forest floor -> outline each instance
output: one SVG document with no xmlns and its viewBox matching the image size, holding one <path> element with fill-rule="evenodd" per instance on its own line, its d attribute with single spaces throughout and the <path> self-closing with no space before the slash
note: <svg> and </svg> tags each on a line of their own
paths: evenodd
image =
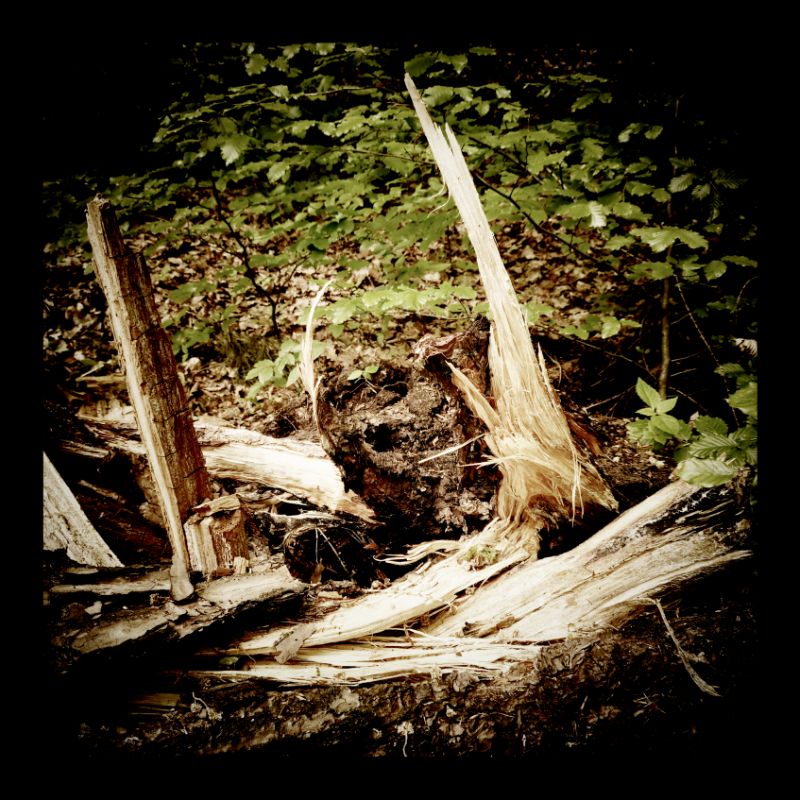
<svg viewBox="0 0 800 800">
<path fill-rule="evenodd" d="M 655 610 L 644 612 L 623 631 L 612 631 L 585 650 L 567 641 L 554 644 L 535 681 L 522 669 L 486 681 L 458 671 L 443 678 L 402 679 L 352 688 L 324 686 L 294 689 L 256 680 L 235 683 L 191 676 L 203 653 L 250 625 L 264 626 L 264 620 L 241 620 L 207 640 L 114 665 L 114 674 L 89 674 L 66 684 L 51 674 L 50 736 L 53 750 L 106 759 L 116 756 L 189 756 L 234 753 L 264 756 L 430 756 L 477 755 L 551 758 L 574 752 L 596 754 L 657 753 L 676 746 L 690 753 L 711 746 L 745 748 L 742 732 L 752 733 L 760 662 L 756 565 L 734 567 L 662 600 L 679 638 L 721 697 L 708 697 L 691 681 Z M 635 339 L 629 338 L 613 352 L 533 328 L 548 358 L 551 379 L 566 408 L 591 429 L 602 451 L 594 460 L 624 511 L 672 480 L 670 458 L 633 445 L 625 434 L 635 396 L 627 362 L 634 357 Z M 92 276 L 83 275 L 86 253 L 74 252 L 48 266 L 45 278 L 47 399 L 63 409 L 103 414 L 128 402 L 104 319 L 104 303 Z M 268 341 L 269 317 L 262 300 L 243 301 L 233 329 L 192 352 L 179 366 L 193 414 L 270 435 L 314 438 L 307 400 L 298 385 L 266 388 L 252 402 L 244 376 Z M 609 279 L 539 234 L 510 226 L 497 239 L 520 296 L 552 307 L 564 322 L 585 297 L 602 293 Z M 316 366 L 324 386 L 370 363 L 380 366 L 361 391 L 378 393 L 384 380 L 410 368 L 412 345 L 427 333 L 442 335 L 463 329 L 469 321 L 403 315 L 383 320 L 384 325 L 361 323 L 334 340 Z M 63 461 L 64 476 L 102 536 L 125 563 L 156 567 L 169 562 L 164 532 L 140 518 L 122 527 L 88 486 L 96 477 L 72 473 Z M 166 293 L 178 283 L 212 274 L 223 256 L 224 242 L 205 241 L 156 252 L 147 258 L 154 275 L 171 275 L 155 287 L 164 316 L 174 312 Z M 299 265 L 283 287 L 280 321 L 286 332 L 300 336 L 302 312 L 326 277 Z M 51 600 L 46 608 L 48 620 L 84 619 L 88 603 Z M 597 530 L 584 528 L 559 535 L 545 545 L 542 556 L 562 552 Z M 60 575 L 65 563 L 49 556 L 44 570 L 45 592 Z M 309 586 L 309 598 L 325 591 L 358 592 L 340 582 Z M 62 431 L 51 423 L 45 445 L 54 449 Z M 266 536 L 262 546 L 277 556 L 281 548 Z M 153 242 L 131 242 L 139 250 Z"/>
</svg>

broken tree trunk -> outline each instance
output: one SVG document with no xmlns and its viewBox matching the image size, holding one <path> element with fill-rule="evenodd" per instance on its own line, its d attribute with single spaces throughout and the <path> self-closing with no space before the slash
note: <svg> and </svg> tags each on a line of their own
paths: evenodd
<svg viewBox="0 0 800 800">
<path fill-rule="evenodd" d="M 68 557 L 79 564 L 100 567 L 121 567 L 122 563 L 96 531 L 86 516 L 69 488 L 50 461 L 46 454 L 43 454 L 44 479 L 43 484 L 43 507 L 44 523 L 43 527 L 44 547 L 47 551 L 65 550 Z"/>
<path fill-rule="evenodd" d="M 187 532 L 183 527 L 195 506 L 212 497 L 209 480 L 169 341 L 161 326 L 145 261 L 141 255 L 132 252 L 123 241 L 113 208 L 107 200 L 99 197 L 89 203 L 87 210 L 88 230 L 98 278 L 108 301 L 112 329 L 126 378 L 128 391 L 158 495 L 172 550 L 172 596 L 177 601 L 187 600 L 193 593 L 190 571 L 195 570 L 207 576 L 215 574 L 221 567 L 231 567 L 233 559 L 247 557 L 248 549 L 243 527 L 233 536 L 229 531 L 216 542 L 214 529 L 193 524 Z"/>
<path fill-rule="evenodd" d="M 611 625 L 619 627 L 668 589 L 752 555 L 745 545 L 748 529 L 735 487 L 704 489 L 676 481 L 626 512 L 578 547 L 561 555 L 539 560 L 525 560 L 519 555 L 478 569 L 466 558 L 446 557 L 396 581 L 390 588 L 346 603 L 321 619 L 244 638 L 230 652 L 261 659 L 240 676 L 259 676 L 300 683 L 355 683 L 403 675 L 471 667 L 484 672 L 501 671 L 517 661 L 535 660 L 542 643 L 578 635 L 591 637 Z M 291 663 L 284 663 L 289 639 L 294 645 Z M 402 635 L 391 635 L 391 628 L 400 628 Z M 470 594 L 464 591 L 474 586 L 480 587 Z"/>
<path fill-rule="evenodd" d="M 534 352 L 525 316 L 505 267 L 458 142 L 449 126 L 443 130 L 434 124 L 409 74 L 404 81 L 445 185 L 457 206 L 473 248 L 493 318 L 488 350 L 493 404 L 461 369 L 451 367 L 455 383 L 463 392 L 466 403 L 487 427 L 486 441 L 503 476 L 497 499 L 497 518 L 484 532 L 484 540 L 501 551 L 522 546 L 535 555 L 539 548 L 540 533 L 547 525 L 547 518 L 554 513 L 575 519 L 583 514 L 585 504 L 615 509 L 618 503 L 588 457 L 575 446 L 570 428 L 557 396 L 549 382 L 541 351 Z"/>
</svg>

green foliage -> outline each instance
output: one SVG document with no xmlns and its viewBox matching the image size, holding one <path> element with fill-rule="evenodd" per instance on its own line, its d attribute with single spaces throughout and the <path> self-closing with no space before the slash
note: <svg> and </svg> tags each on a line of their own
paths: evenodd
<svg viewBox="0 0 800 800">
<path fill-rule="evenodd" d="M 636 412 L 646 418 L 632 422 L 627 425 L 629 437 L 635 442 L 651 447 L 656 451 L 660 450 L 673 439 L 684 441 L 691 437 L 691 429 L 686 423 L 668 413 L 676 406 L 677 397 L 662 399 L 658 392 L 640 378 L 636 385 L 636 394 L 647 404 Z"/>
<path fill-rule="evenodd" d="M 646 418 L 628 423 L 628 433 L 632 440 L 658 451 L 669 443 L 679 443 L 673 454 L 677 464 L 675 474 L 683 480 L 700 486 L 711 487 L 726 483 L 736 476 L 743 467 L 757 468 L 757 383 L 739 364 L 726 364 L 717 369 L 720 374 L 734 375 L 742 387 L 728 396 L 727 403 L 732 407 L 743 411 L 747 419 L 746 423 L 731 433 L 725 421 L 718 417 L 698 415 L 688 424 L 666 413 L 675 407 L 678 398 L 662 399 L 657 391 L 640 379 L 636 386 L 637 395 L 648 405 L 636 412 Z"/>
<path fill-rule="evenodd" d="M 257 362 L 249 371 L 246 376 L 246 380 L 255 382 L 248 392 L 248 399 L 253 400 L 265 386 L 275 386 L 280 387 L 293 385 L 298 379 L 300 374 L 299 367 L 302 356 L 302 343 L 288 338 L 282 342 L 279 348 L 277 356 L 273 359 L 263 359 Z M 314 360 L 327 349 L 324 342 L 315 341 L 312 345 L 312 360 Z"/>
<path fill-rule="evenodd" d="M 730 361 L 725 349 L 733 337 L 755 337 L 757 276 L 748 176 L 737 172 L 735 136 L 708 121 L 676 112 L 676 96 L 656 87 L 646 90 L 620 78 L 613 59 L 584 57 L 578 66 L 554 57 L 528 59 L 489 47 L 453 50 L 396 49 L 345 43 L 185 45 L 180 54 L 184 77 L 154 128 L 153 145 L 141 174 L 79 179 L 45 188 L 52 260 L 77 243 L 87 251 L 81 205 L 99 188 L 115 203 L 129 235 L 142 235 L 157 287 L 167 295 L 173 348 L 183 358 L 213 344 L 245 308 L 264 306 L 272 317 L 273 351 L 245 367 L 252 398 L 264 387 L 294 384 L 299 351 L 288 330 L 297 322 L 284 310 L 292 276 L 305 269 L 310 283 L 334 277 L 335 295 L 319 309 L 320 338 L 337 338 L 358 324 L 378 322 L 380 343 L 390 319 L 472 317 L 487 308 L 478 290 L 473 257 L 420 130 L 403 83 L 404 70 L 412 74 L 437 121 L 450 123 L 461 144 L 494 231 L 518 224 L 526 236 L 560 249 L 562 261 L 585 269 L 587 283 L 605 284 L 603 291 L 570 308 L 523 294 L 528 320 L 635 363 L 624 376 L 625 385 L 663 359 L 661 329 L 665 285 L 674 362 L 682 358 L 683 372 L 671 376 L 670 389 L 689 397 L 700 386 L 712 419 L 744 414 L 748 422 L 733 433 L 706 430 L 671 415 L 676 399 L 663 400 L 641 381 L 636 392 L 646 405 L 630 428 L 632 437 L 663 452 L 676 445 L 686 479 L 713 481 L 726 473 L 718 466 L 712 477 L 700 473 L 698 463 L 751 464 L 755 446 L 739 430 L 756 427 L 755 382 L 732 370 L 710 373 L 708 351 L 720 362 Z M 214 242 L 226 254 L 219 264 L 205 264 L 203 279 L 187 281 L 174 269 L 174 254 L 191 241 Z M 367 365 L 354 380 L 370 378 Z M 737 442 L 723 445 L 712 434 Z"/>
<path fill-rule="evenodd" d="M 347 380 L 352 381 L 362 380 L 370 384 L 372 377 L 379 371 L 379 366 L 374 364 L 370 364 L 361 369 L 354 370 L 348 375 Z"/>
</svg>

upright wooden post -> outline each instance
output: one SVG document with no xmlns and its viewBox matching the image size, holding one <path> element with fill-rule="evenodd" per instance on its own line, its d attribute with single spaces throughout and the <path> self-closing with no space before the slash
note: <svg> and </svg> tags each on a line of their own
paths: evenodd
<svg viewBox="0 0 800 800">
<path fill-rule="evenodd" d="M 195 593 L 190 577 L 190 558 L 183 525 L 192 514 L 192 508 L 212 496 L 210 482 L 168 337 L 162 329 L 146 264 L 142 256 L 131 251 L 123 241 L 113 207 L 108 200 L 98 196 L 87 207 L 88 232 L 93 251 L 96 273 L 108 302 L 112 328 L 142 440 L 158 491 L 173 555 L 170 573 L 172 598 L 178 601 L 187 600 Z"/>
</svg>

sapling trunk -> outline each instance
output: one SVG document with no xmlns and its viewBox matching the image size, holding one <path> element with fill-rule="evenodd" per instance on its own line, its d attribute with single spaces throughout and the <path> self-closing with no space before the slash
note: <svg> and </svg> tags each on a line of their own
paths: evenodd
<svg viewBox="0 0 800 800">
<path fill-rule="evenodd" d="M 670 278 L 668 277 L 663 279 L 662 285 L 661 308 L 661 364 L 660 368 L 658 390 L 662 399 L 666 399 L 668 383 L 670 359 L 670 321 L 669 316 L 670 294 Z"/>
</svg>

